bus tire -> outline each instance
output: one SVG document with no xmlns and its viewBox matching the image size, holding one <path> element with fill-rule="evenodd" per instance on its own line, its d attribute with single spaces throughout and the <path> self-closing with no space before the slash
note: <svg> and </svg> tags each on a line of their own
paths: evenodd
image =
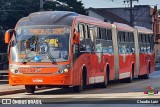
<svg viewBox="0 0 160 107">
<path fill-rule="evenodd" d="M 131 73 L 131 76 L 129 78 L 123 79 L 122 78 L 122 82 L 132 83 L 133 78 Z"/>
<path fill-rule="evenodd" d="M 109 68 L 107 66 L 106 77 L 104 80 L 104 81 L 101 86 L 102 88 L 106 88 L 108 84 L 109 77 L 109 73 L 107 72 L 109 72 Z"/>
<path fill-rule="evenodd" d="M 27 85 L 25 85 L 25 89 L 27 93 L 29 93 L 34 94 L 35 90 L 35 86 Z"/>
<path fill-rule="evenodd" d="M 142 77 L 145 79 L 149 79 L 150 67 L 150 62 L 149 64 L 147 74 L 146 74 Z"/>
<path fill-rule="evenodd" d="M 106 71 L 106 77 L 104 81 L 101 86 L 101 88 L 106 88 L 108 84 L 108 73 Z"/>
<path fill-rule="evenodd" d="M 129 78 L 127 78 L 127 83 L 132 83 L 134 75 L 134 65 L 132 65 L 132 71 Z"/>
<path fill-rule="evenodd" d="M 86 73 L 84 69 L 83 71 L 80 82 L 81 82 L 80 85 L 76 86 L 73 86 L 74 93 L 75 92 L 81 93 L 79 92 L 83 91 L 84 87 L 84 86 L 86 82 L 85 79 L 86 81 L 86 76 L 85 78 Z"/>
</svg>

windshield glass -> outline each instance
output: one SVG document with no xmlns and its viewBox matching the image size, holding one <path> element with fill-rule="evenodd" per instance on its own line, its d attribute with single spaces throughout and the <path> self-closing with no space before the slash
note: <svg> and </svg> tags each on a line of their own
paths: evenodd
<svg viewBox="0 0 160 107">
<path fill-rule="evenodd" d="M 56 62 L 65 61 L 69 60 L 69 44 L 70 30 L 71 32 L 70 27 L 66 27 L 48 26 L 32 26 L 28 27 L 19 27 L 16 29 L 15 38 L 12 44 L 12 61 L 15 62 Z"/>
</svg>

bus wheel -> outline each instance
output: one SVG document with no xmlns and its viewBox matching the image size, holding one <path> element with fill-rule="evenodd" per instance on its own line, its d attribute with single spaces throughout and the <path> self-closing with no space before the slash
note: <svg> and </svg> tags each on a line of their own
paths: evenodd
<svg viewBox="0 0 160 107">
<path fill-rule="evenodd" d="M 131 75 L 128 79 L 127 77 L 127 83 L 132 83 L 133 79 L 132 73 Z"/>
<path fill-rule="evenodd" d="M 25 89 L 27 93 L 31 93 L 34 94 L 35 90 L 35 86 L 25 85 Z"/>
<path fill-rule="evenodd" d="M 84 86 L 83 82 L 84 84 L 84 76 L 82 75 L 81 81 L 80 85 L 77 86 L 73 86 L 74 93 L 75 92 L 79 92 L 79 94 L 82 90 L 83 91 Z"/>
<path fill-rule="evenodd" d="M 127 78 L 127 82 L 130 83 L 132 83 L 134 75 L 134 65 L 132 68 L 132 71 L 129 78 Z"/>
<path fill-rule="evenodd" d="M 146 74 L 142 77 L 145 79 L 149 79 L 150 68 L 150 64 L 148 67 L 148 70 L 147 74 Z"/>
<path fill-rule="evenodd" d="M 102 88 L 106 88 L 108 84 L 108 72 L 106 72 L 106 79 L 105 77 L 104 81 L 101 86 Z"/>
</svg>

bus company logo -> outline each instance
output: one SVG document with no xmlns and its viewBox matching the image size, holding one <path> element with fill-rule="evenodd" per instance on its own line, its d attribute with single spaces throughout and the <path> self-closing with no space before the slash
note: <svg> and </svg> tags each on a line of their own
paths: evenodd
<svg viewBox="0 0 160 107">
<path fill-rule="evenodd" d="M 40 72 L 42 68 L 19 68 L 19 71 L 22 73 L 33 73 Z"/>
<path fill-rule="evenodd" d="M 158 91 L 156 90 L 151 86 L 147 86 L 145 89 L 144 94 L 153 95 L 158 94 Z"/>
</svg>

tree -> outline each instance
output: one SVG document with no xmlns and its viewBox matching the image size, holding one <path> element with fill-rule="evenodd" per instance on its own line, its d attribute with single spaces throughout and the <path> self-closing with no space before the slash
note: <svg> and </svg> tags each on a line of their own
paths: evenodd
<svg viewBox="0 0 160 107">
<path fill-rule="evenodd" d="M 3 48 L 0 50 L 0 54 L 2 52 L 6 52 L 6 47 L 8 47 L 4 44 L 4 40 L 3 38 L 4 32 L 8 29 L 13 29 L 15 26 L 17 22 L 20 18 L 28 16 L 30 13 L 39 11 L 40 9 L 40 0 L 0 0 L 0 38 L 1 36 L 0 43 L 0 48 Z M 77 12 L 77 13 L 86 15 L 87 13 L 81 1 L 73 0 L 57 0 L 49 1 L 49 0 L 44 3 L 44 10 L 52 10 L 68 11 L 72 11 Z"/>
<path fill-rule="evenodd" d="M 160 16 L 160 8 L 158 11 L 158 12 Z"/>
<path fill-rule="evenodd" d="M 86 10 L 85 10 L 83 5 L 81 1 L 73 0 L 57 0 L 55 1 L 49 1 L 45 2 L 44 6 L 44 10 L 58 10 L 65 11 L 63 10 L 68 11 L 73 11 L 78 13 L 81 14 L 87 15 L 87 14 Z"/>
</svg>

